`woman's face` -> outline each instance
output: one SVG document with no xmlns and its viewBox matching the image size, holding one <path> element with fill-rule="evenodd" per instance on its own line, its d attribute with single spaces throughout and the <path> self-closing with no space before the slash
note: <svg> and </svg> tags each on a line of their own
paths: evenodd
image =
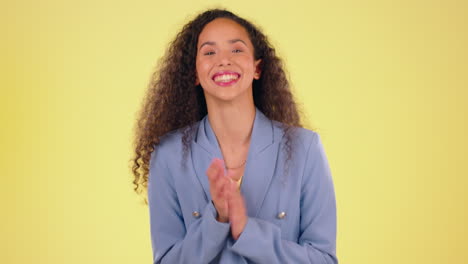
<svg viewBox="0 0 468 264">
<path fill-rule="evenodd" d="M 196 60 L 197 84 L 201 84 L 204 91 L 205 97 L 208 103 L 213 100 L 220 101 L 248 100 L 252 101 L 252 85 L 253 79 L 259 79 L 260 73 L 258 66 L 261 60 L 254 61 L 254 48 L 245 29 L 237 23 L 229 19 L 222 18 L 218 18 L 207 24 L 199 35 Z"/>
</svg>

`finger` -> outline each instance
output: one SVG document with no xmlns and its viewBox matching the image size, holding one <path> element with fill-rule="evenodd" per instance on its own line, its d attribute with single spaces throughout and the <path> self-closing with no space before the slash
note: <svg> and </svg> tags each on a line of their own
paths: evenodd
<svg viewBox="0 0 468 264">
<path fill-rule="evenodd" d="M 217 206 L 218 207 L 224 203 L 223 201 L 226 199 L 225 194 L 226 192 L 225 187 L 229 182 L 229 178 L 224 177 L 224 164 L 222 160 L 214 158 L 209 169 L 209 177 L 210 191 L 212 198 Z"/>
<path fill-rule="evenodd" d="M 223 164 L 222 160 L 218 159 L 219 158 L 215 158 L 211 161 L 210 165 L 207 170 L 206 173 L 210 181 L 214 180 L 218 175 L 220 168 L 223 168 Z"/>
<path fill-rule="evenodd" d="M 225 223 L 229 221 L 229 212 L 228 201 L 226 195 L 229 191 L 229 183 L 228 178 L 224 177 L 217 181 L 222 184 L 224 181 L 224 184 L 216 189 L 215 187 L 213 188 L 217 190 L 212 191 L 213 202 L 217 211 L 218 215 L 217 216 L 217 220 L 221 222 L 225 222 Z"/>
<path fill-rule="evenodd" d="M 215 178 L 213 177 L 217 176 L 216 175 L 218 171 L 218 167 L 216 163 L 216 158 L 211 161 L 210 165 L 206 171 L 206 174 L 210 180 Z"/>
<path fill-rule="evenodd" d="M 221 199 L 225 200 L 227 199 L 226 195 L 228 192 L 229 191 L 227 186 L 229 185 L 229 181 L 227 178 L 221 177 L 220 176 L 212 185 L 212 191 L 211 189 L 212 194 L 217 199 Z"/>
<path fill-rule="evenodd" d="M 217 192 L 221 192 L 224 185 L 225 185 L 229 182 L 229 178 L 225 177 L 224 174 L 224 168 L 219 168 L 218 166 L 215 176 L 212 176 L 212 180 L 210 180 L 210 187 L 211 187 Z"/>
<path fill-rule="evenodd" d="M 237 188 L 237 184 L 235 182 L 231 181 L 229 185 L 229 191 L 227 196 L 228 198 L 228 204 L 230 213 L 232 213 L 234 218 L 235 217 L 245 214 L 245 207 L 244 202 L 242 196 L 238 190 Z"/>
<path fill-rule="evenodd" d="M 234 174 L 232 171 L 228 169 L 226 172 L 226 174 L 225 174 L 229 179 L 234 180 L 233 178 Z"/>
<path fill-rule="evenodd" d="M 239 191 L 237 189 L 237 185 L 234 183 L 232 183 L 230 189 L 230 196 L 228 200 L 228 204 L 229 210 L 228 214 L 229 216 L 229 221 L 231 224 L 231 232 L 232 236 L 236 241 L 240 235 L 243 231 L 247 222 L 246 210 L 243 198 Z"/>
</svg>

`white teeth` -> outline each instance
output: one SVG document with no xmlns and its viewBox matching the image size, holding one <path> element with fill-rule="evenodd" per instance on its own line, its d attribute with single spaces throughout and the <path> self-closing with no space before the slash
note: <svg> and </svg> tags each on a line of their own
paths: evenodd
<svg viewBox="0 0 468 264">
<path fill-rule="evenodd" d="M 238 79 L 238 75 L 234 74 L 226 74 L 222 75 L 219 75 L 214 78 L 214 81 L 217 82 L 230 82 L 230 81 Z"/>
</svg>

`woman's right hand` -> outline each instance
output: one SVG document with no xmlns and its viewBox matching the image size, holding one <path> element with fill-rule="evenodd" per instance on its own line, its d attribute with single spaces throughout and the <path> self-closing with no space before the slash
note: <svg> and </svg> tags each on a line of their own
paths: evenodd
<svg viewBox="0 0 468 264">
<path fill-rule="evenodd" d="M 229 220 L 228 203 L 227 198 L 227 194 L 229 191 L 230 178 L 226 177 L 224 167 L 224 162 L 218 158 L 214 158 L 206 172 L 209 182 L 210 188 L 210 192 L 212 199 L 214 205 L 217 211 L 217 221 L 227 223 Z"/>
</svg>

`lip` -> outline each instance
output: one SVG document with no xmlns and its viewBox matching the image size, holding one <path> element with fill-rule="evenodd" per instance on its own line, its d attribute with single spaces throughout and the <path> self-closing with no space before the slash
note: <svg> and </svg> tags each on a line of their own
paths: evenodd
<svg viewBox="0 0 468 264">
<path fill-rule="evenodd" d="M 212 76 L 212 80 L 214 80 L 217 76 L 229 74 L 234 75 L 238 75 L 236 76 L 240 77 L 240 74 L 236 72 L 232 71 L 221 71 L 216 73 Z"/>
<path fill-rule="evenodd" d="M 218 85 L 221 86 L 229 86 L 237 82 L 241 76 L 239 73 L 232 71 L 221 71 L 216 73 L 212 76 L 212 80 Z M 233 75 L 237 75 L 238 77 L 238 78 L 229 82 L 216 82 L 214 81 L 217 76 L 223 75 L 227 75 L 228 74 Z"/>
</svg>

